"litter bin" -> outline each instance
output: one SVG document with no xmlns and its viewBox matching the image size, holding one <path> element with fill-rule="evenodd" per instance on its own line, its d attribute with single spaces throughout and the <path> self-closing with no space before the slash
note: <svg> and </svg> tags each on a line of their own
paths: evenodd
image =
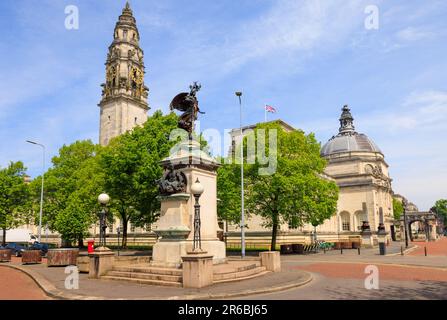
<svg viewBox="0 0 447 320">
<path fill-rule="evenodd" d="M 89 240 L 88 243 L 88 253 L 93 253 L 94 251 L 94 240 Z"/>
<path fill-rule="evenodd" d="M 304 254 L 304 245 L 302 244 L 292 244 L 292 247 L 293 253 L 300 254 Z"/>
<path fill-rule="evenodd" d="M 292 245 L 288 244 L 284 245 L 282 245 L 280 246 L 280 250 L 281 254 L 289 254 L 293 253 Z"/>
</svg>

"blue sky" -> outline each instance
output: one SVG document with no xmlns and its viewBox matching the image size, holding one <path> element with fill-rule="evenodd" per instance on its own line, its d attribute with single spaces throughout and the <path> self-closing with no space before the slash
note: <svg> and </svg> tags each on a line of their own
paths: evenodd
<svg viewBox="0 0 447 320">
<path fill-rule="evenodd" d="M 234 90 L 244 91 L 244 125 L 264 120 L 263 103 L 276 106 L 279 112 L 268 119 L 280 118 L 296 127 L 315 132 L 318 139 L 324 143 L 338 131 L 338 119 L 342 105 L 349 104 L 355 119 L 356 130 L 369 135 L 381 148 L 389 165 L 395 191 L 406 196 L 422 209 L 428 209 L 436 199 L 447 197 L 447 1 L 373 1 L 345 0 L 309 1 L 289 0 L 279 1 L 267 0 L 173 1 L 131 0 L 131 5 L 139 27 L 147 71 L 145 80 L 150 89 L 149 102 L 152 112 L 157 109 L 166 110 L 174 95 L 185 90 L 192 81 L 197 80 L 203 85 L 199 96 L 201 107 L 207 114 L 201 118 L 201 128 L 229 129 L 239 126 L 239 112 Z M 2 0 L 0 6 L 0 66 L 2 83 L 0 87 L 0 167 L 11 161 L 23 160 L 32 177 L 40 173 L 41 157 L 39 148 L 25 143 L 27 139 L 37 140 L 47 145 L 50 160 L 61 146 L 79 139 L 98 140 L 100 88 L 105 76 L 104 64 L 115 24 L 126 1 L 108 0 L 38 0 Z M 80 30 L 67 30 L 64 25 L 66 5 L 75 5 L 79 8 Z M 379 30 L 367 30 L 364 25 L 366 6 L 373 4 L 379 8 Z"/>
</svg>

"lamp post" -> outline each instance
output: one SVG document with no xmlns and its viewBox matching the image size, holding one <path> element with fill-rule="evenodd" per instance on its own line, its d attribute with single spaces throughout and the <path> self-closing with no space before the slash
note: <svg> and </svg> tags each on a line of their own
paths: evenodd
<svg viewBox="0 0 447 320">
<path fill-rule="evenodd" d="M 195 208 L 194 221 L 194 231 L 193 248 L 193 252 L 195 253 L 202 252 L 201 243 L 201 234 L 200 230 L 201 226 L 200 209 L 199 199 L 203 192 L 204 192 L 204 188 L 202 184 L 200 182 L 198 178 L 197 178 L 196 182 L 192 184 L 191 188 L 191 192 L 193 195 L 195 199 L 194 210 Z"/>
<path fill-rule="evenodd" d="M 406 213 L 407 209 L 407 205 L 408 203 L 406 199 L 403 199 L 402 202 L 403 207 L 404 223 L 405 242 L 406 249 L 407 247 L 408 249 L 408 239 L 407 222 L 407 217 Z"/>
<path fill-rule="evenodd" d="M 243 259 L 245 256 L 245 224 L 244 201 L 244 165 L 243 160 L 244 162 L 243 153 L 243 143 L 244 139 L 243 139 L 242 116 L 242 99 L 241 101 L 242 92 L 235 92 L 235 94 L 238 98 L 239 99 L 240 111 L 240 135 L 241 139 L 240 146 L 241 168 L 241 225 L 240 223 L 241 231 L 241 255 Z"/>
<path fill-rule="evenodd" d="M 40 244 L 41 242 L 42 224 L 43 204 L 44 184 L 45 163 L 45 146 L 42 144 L 32 141 L 28 140 L 25 142 L 36 145 L 41 147 L 43 152 L 43 156 L 42 175 L 41 189 L 40 204 L 39 223 L 38 236 L 38 240 Z"/>
<path fill-rule="evenodd" d="M 118 257 L 120 254 L 120 233 L 121 229 L 119 225 L 117 228 L 118 244 L 117 246 L 118 250 Z"/>
<path fill-rule="evenodd" d="M 102 209 L 100 213 L 100 247 L 105 247 L 106 245 L 106 227 L 107 229 L 106 220 L 107 216 L 106 207 L 110 200 L 110 196 L 105 193 L 103 193 L 98 196 L 98 202 L 102 205 Z"/>
<path fill-rule="evenodd" d="M 386 255 L 386 237 L 387 233 L 385 229 L 385 227 L 383 223 L 379 223 L 378 231 L 377 234 L 379 246 L 379 251 L 380 255 Z"/>
</svg>

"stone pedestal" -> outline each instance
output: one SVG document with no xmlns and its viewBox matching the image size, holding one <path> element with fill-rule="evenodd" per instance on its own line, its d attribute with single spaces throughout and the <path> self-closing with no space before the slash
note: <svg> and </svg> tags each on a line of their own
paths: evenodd
<svg viewBox="0 0 447 320">
<path fill-rule="evenodd" d="M 436 241 L 438 237 L 437 236 L 436 227 L 435 223 L 430 223 L 429 226 L 430 230 L 429 237 L 429 241 Z"/>
<path fill-rule="evenodd" d="M 261 265 L 265 267 L 267 271 L 278 272 L 282 271 L 281 270 L 280 252 L 276 251 L 272 251 L 268 252 L 262 252 L 259 254 L 261 259 Z"/>
<path fill-rule="evenodd" d="M 373 248 L 374 246 L 374 239 L 371 231 L 363 231 L 361 235 L 361 246 L 364 248 Z"/>
<path fill-rule="evenodd" d="M 201 288 L 209 286 L 213 284 L 213 256 L 204 252 L 200 254 L 192 253 L 182 257 L 183 265 L 182 263 L 183 275 L 183 288 Z"/>
<path fill-rule="evenodd" d="M 89 270 L 89 278 L 97 279 L 104 275 L 113 268 L 114 258 L 114 253 L 109 249 L 105 247 L 100 247 L 96 249 L 95 248 L 95 252 L 89 254 L 90 261 Z"/>
<path fill-rule="evenodd" d="M 201 248 L 213 257 L 213 264 L 224 263 L 226 260 L 226 252 L 225 243 L 219 240 L 217 236 L 218 227 L 217 214 L 217 194 L 216 171 L 219 164 L 207 154 L 200 150 L 200 144 L 195 141 L 185 141 L 176 146 L 170 156 L 161 162 L 162 166 L 167 170 L 172 167 L 186 176 L 187 186 L 185 192 L 160 197 L 161 205 L 160 218 L 157 223 L 157 227 L 154 231 L 160 237 L 158 242 L 154 245 L 151 264 L 155 266 L 174 267 L 179 267 L 183 264 L 182 257 L 192 250 L 193 243 L 194 207 L 195 200 L 191 193 L 191 186 L 198 178 L 204 187 L 204 191 L 199 200 L 201 221 Z"/>
</svg>

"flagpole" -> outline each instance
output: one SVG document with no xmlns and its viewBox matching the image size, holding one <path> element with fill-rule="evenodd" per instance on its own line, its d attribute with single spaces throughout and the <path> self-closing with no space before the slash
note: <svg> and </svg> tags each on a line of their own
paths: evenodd
<svg viewBox="0 0 447 320">
<path fill-rule="evenodd" d="M 265 122 L 267 122 L 267 106 L 265 103 L 264 107 L 265 117 Z"/>
</svg>

